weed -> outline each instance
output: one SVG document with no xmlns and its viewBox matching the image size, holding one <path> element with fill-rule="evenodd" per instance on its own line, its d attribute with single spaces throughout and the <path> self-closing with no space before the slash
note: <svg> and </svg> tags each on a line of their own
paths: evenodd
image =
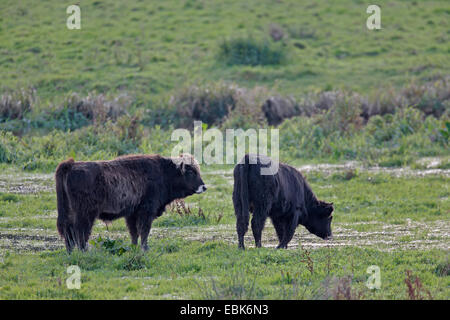
<svg viewBox="0 0 450 320">
<path fill-rule="evenodd" d="M 424 297 L 424 293 L 427 295 L 428 299 L 432 300 L 433 298 L 429 290 L 424 288 L 422 283 L 418 276 L 413 276 L 412 271 L 410 270 L 405 270 L 406 276 L 404 281 L 407 287 L 407 297 L 411 300 L 422 300 L 426 297 Z"/>
<path fill-rule="evenodd" d="M 311 256 L 311 252 L 309 250 L 305 249 L 300 245 L 300 248 L 302 252 L 301 262 L 306 263 L 307 268 L 311 275 L 315 274 L 314 273 L 314 262 Z"/>
<path fill-rule="evenodd" d="M 100 236 L 99 237 L 90 241 L 90 244 L 97 248 L 100 248 L 105 250 L 111 254 L 120 256 L 127 252 L 131 250 L 130 246 L 125 244 L 123 240 L 119 239 L 116 239 L 104 238 Z"/>
</svg>

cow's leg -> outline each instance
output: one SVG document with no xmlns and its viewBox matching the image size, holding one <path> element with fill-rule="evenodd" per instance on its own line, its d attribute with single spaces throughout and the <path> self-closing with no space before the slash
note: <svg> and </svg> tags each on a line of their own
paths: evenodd
<svg viewBox="0 0 450 320">
<path fill-rule="evenodd" d="M 288 244 L 291 240 L 292 239 L 295 232 L 296 228 L 298 225 L 298 218 L 299 218 L 297 214 L 293 214 L 292 218 L 286 220 L 285 223 L 285 230 L 283 238 L 278 247 L 279 248 L 284 248 L 286 249 Z"/>
<path fill-rule="evenodd" d="M 248 229 L 249 221 L 249 215 L 247 214 L 243 214 L 242 209 L 241 201 L 237 197 L 235 193 L 233 193 L 233 202 L 235 211 L 236 219 L 236 229 L 238 236 L 238 248 L 243 249 L 245 249 L 244 240 L 244 236 Z"/>
<path fill-rule="evenodd" d="M 77 220 L 75 224 L 75 238 L 78 248 L 83 251 L 86 251 L 87 247 L 87 243 L 91 233 L 93 225 L 95 221 L 97 215 L 97 211 L 91 211 L 84 214 L 77 214 Z"/>
<path fill-rule="evenodd" d="M 267 216 L 266 212 L 261 210 L 255 210 L 251 222 L 253 235 L 255 240 L 255 245 L 257 248 L 261 247 L 261 243 L 262 231 L 264 227 Z"/>
<path fill-rule="evenodd" d="M 70 253 L 73 249 L 74 246 L 76 245 L 75 238 L 74 226 L 72 222 L 69 218 L 60 214 L 59 213 L 57 220 L 57 227 L 60 234 L 63 238 L 65 243 L 66 250 Z"/>
<path fill-rule="evenodd" d="M 137 222 L 136 215 L 134 214 L 130 215 L 125 218 L 128 229 L 131 237 L 131 241 L 133 245 L 137 245 L 139 235 L 137 227 Z"/>
<path fill-rule="evenodd" d="M 64 236 L 65 246 L 68 253 L 72 252 L 73 248 L 76 244 L 75 237 L 76 239 L 73 223 L 72 225 L 71 223 L 65 226 L 64 225 L 63 238 Z"/>
<path fill-rule="evenodd" d="M 138 227 L 139 235 L 141 239 L 141 248 L 145 251 L 149 250 L 148 249 L 148 245 L 147 241 L 150 231 L 153 219 L 153 215 L 140 214 L 138 220 Z"/>
<path fill-rule="evenodd" d="M 239 216 L 237 218 L 236 227 L 238 235 L 238 247 L 241 249 L 245 249 L 244 240 L 244 236 L 248 229 L 249 221 L 249 217 L 245 217 Z"/>
<path fill-rule="evenodd" d="M 278 241 L 279 239 L 279 244 L 280 244 L 284 236 L 284 229 L 285 225 L 284 225 L 282 220 L 279 218 L 277 219 L 272 219 L 272 222 L 274 226 L 277 235 Z"/>
</svg>

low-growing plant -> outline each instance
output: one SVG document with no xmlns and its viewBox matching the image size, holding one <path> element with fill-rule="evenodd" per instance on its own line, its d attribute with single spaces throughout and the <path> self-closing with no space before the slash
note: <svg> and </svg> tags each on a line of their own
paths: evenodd
<svg viewBox="0 0 450 320">
<path fill-rule="evenodd" d="M 286 61 L 287 55 L 285 47 L 280 44 L 276 44 L 266 39 L 257 39 L 252 36 L 248 36 L 246 37 L 237 37 L 223 40 L 219 45 L 219 51 L 218 60 L 229 65 L 249 65 L 253 66 L 260 65 L 278 65 Z"/>
<path fill-rule="evenodd" d="M 129 251 L 132 250 L 132 246 L 125 244 L 125 242 L 121 239 L 111 239 L 107 237 L 105 238 L 104 238 L 100 236 L 90 241 L 90 244 L 97 248 L 100 248 L 105 250 L 111 254 L 120 256 Z"/>
</svg>

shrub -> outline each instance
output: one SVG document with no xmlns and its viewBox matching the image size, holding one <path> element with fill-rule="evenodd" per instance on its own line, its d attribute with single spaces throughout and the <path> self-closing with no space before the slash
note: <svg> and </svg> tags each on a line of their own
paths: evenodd
<svg viewBox="0 0 450 320">
<path fill-rule="evenodd" d="M 13 163 L 22 158 L 23 154 L 23 146 L 20 142 L 20 139 L 12 134 L 11 132 L 0 131 L 0 163 Z"/>
<path fill-rule="evenodd" d="M 355 129 L 359 129 L 362 125 L 362 118 L 360 117 L 361 111 L 361 103 L 359 95 L 342 92 L 336 92 L 332 102 L 332 106 L 327 105 L 328 109 L 325 113 L 317 118 L 318 123 L 321 123 L 321 127 L 325 130 L 326 134 L 338 131 L 346 134 L 351 132 Z M 319 108 L 324 108 L 324 106 L 320 106 Z"/>
<path fill-rule="evenodd" d="M 0 119 L 22 119 L 26 113 L 30 112 L 35 106 L 37 102 L 36 94 L 36 90 L 32 88 L 26 89 L 22 88 L 12 92 L 3 94 L 0 99 Z"/>
<path fill-rule="evenodd" d="M 179 118 L 178 123 L 184 127 L 193 127 L 193 120 L 200 120 L 209 125 L 219 125 L 230 111 L 236 106 L 237 93 L 242 90 L 233 84 L 227 84 L 223 82 L 211 84 L 204 86 L 191 86 L 183 89 L 175 95 L 171 97 L 169 105 L 174 107 Z"/>
<path fill-rule="evenodd" d="M 124 114 L 132 102 L 131 97 L 126 94 L 121 94 L 112 98 L 108 98 L 102 94 L 96 94 L 95 92 L 91 92 L 85 97 L 80 97 L 80 95 L 76 93 L 72 93 L 68 95 L 60 109 L 68 109 L 82 114 L 85 118 L 94 123 L 102 123 L 108 120 L 112 120 L 115 121 L 120 115 Z"/>
<path fill-rule="evenodd" d="M 275 44 L 266 39 L 264 40 L 258 40 L 250 36 L 245 37 L 238 37 L 231 39 L 222 41 L 219 45 L 219 60 L 224 62 L 229 65 L 249 65 L 253 66 L 260 65 L 278 65 L 285 61 L 287 55 L 285 47 L 279 44 Z"/>
<path fill-rule="evenodd" d="M 278 96 L 273 96 L 266 100 L 262 106 L 262 110 L 266 118 L 269 125 L 277 125 L 281 123 L 285 119 L 301 114 L 299 107 L 295 101 L 292 97 L 285 98 Z"/>
<path fill-rule="evenodd" d="M 223 128 L 238 128 L 247 129 L 253 127 L 261 126 L 266 124 L 266 120 L 262 112 L 261 107 L 269 95 L 268 90 L 264 87 L 256 87 L 250 90 L 248 89 L 238 91 L 235 96 L 236 104 L 234 108 L 230 111 L 222 125 Z"/>
<path fill-rule="evenodd" d="M 257 87 L 253 89 L 243 89 L 234 84 L 228 84 L 221 82 L 204 86 L 193 86 L 183 89 L 176 95 L 171 98 L 169 103 L 175 111 L 178 116 L 178 125 L 192 129 L 194 120 L 199 120 L 205 123 L 209 126 L 227 126 L 230 128 L 243 128 L 259 124 L 264 123 L 264 117 L 261 111 L 261 106 L 269 94 L 267 90 L 263 87 Z"/>
<path fill-rule="evenodd" d="M 392 88 L 377 90 L 369 99 L 366 103 L 362 105 L 362 115 L 366 121 L 371 117 L 377 115 L 394 114 L 397 109 L 403 108 L 408 106 L 408 100 L 402 95 L 397 92 Z"/>
<path fill-rule="evenodd" d="M 361 119 L 366 123 L 371 117 L 379 115 L 393 114 L 406 108 L 412 107 L 421 111 L 426 115 L 432 115 L 438 118 L 446 115 L 450 109 L 450 77 L 443 77 L 434 82 L 430 82 L 420 85 L 413 83 L 399 90 L 392 88 L 385 88 L 377 90 L 368 97 L 362 96 L 354 92 L 337 90 L 305 95 L 298 100 L 288 97 L 277 97 L 280 106 L 279 111 L 276 107 L 274 111 L 268 110 L 267 106 L 262 107 L 269 124 L 279 125 L 285 119 L 298 115 L 314 116 L 314 115 L 328 113 L 331 117 L 324 117 L 327 121 L 331 120 L 335 116 L 344 121 L 340 129 L 346 129 L 351 122 L 361 127 Z M 359 110 L 359 114 L 354 113 Z"/>
<path fill-rule="evenodd" d="M 450 75 L 439 79 L 433 82 L 428 82 L 421 85 L 414 83 L 411 84 L 402 90 L 402 95 L 408 100 L 408 104 L 417 108 L 427 115 L 433 115 L 439 118 L 450 106 Z"/>
</svg>

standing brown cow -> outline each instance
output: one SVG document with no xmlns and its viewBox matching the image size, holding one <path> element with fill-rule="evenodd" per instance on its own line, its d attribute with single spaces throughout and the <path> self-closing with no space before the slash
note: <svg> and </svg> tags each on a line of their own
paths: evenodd
<svg viewBox="0 0 450 320">
<path fill-rule="evenodd" d="M 135 155 L 123 156 L 110 161 L 76 162 L 72 159 L 60 163 L 56 171 L 56 185 L 58 214 L 57 227 L 60 234 L 64 239 L 67 251 L 71 252 L 76 244 L 81 250 L 85 250 L 94 222 L 98 218 L 107 222 L 124 216 L 131 236 L 132 243 L 136 245 L 140 236 L 143 250 L 148 250 L 147 240 L 151 227 L 152 221 L 163 213 L 167 204 L 176 199 L 183 198 L 196 193 L 202 193 L 207 189 L 201 178 L 199 165 L 191 155 L 184 154 L 175 158 L 164 157 L 157 155 Z"/>
<path fill-rule="evenodd" d="M 272 167 L 272 160 L 264 155 L 247 155 L 234 167 L 234 178 L 233 201 L 237 221 L 236 226 L 238 235 L 239 247 L 244 249 L 244 236 L 247 231 L 249 222 L 249 212 L 253 213 L 251 224 L 256 247 L 261 247 L 261 236 L 267 217 L 272 220 L 279 242 L 278 248 L 286 248 L 291 240 L 298 225 L 303 225 L 310 232 L 325 240 L 332 238 L 331 224 L 333 208 L 333 204 L 317 199 L 307 182 L 300 172 L 293 167 L 280 162 L 276 173 L 268 175 L 261 175 L 262 168 Z"/>
</svg>

